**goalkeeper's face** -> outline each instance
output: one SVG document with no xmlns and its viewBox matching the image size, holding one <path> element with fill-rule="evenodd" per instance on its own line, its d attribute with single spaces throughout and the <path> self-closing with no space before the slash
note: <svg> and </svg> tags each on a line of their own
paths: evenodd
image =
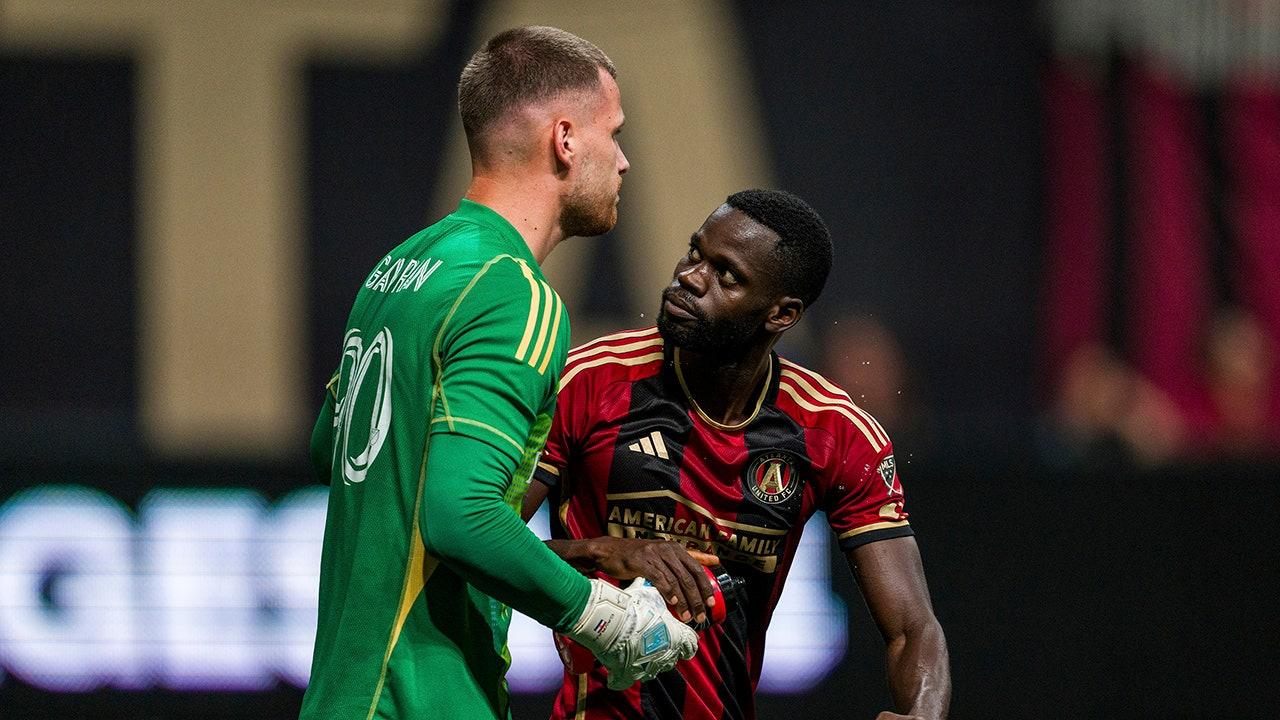
<svg viewBox="0 0 1280 720">
<path fill-rule="evenodd" d="M 613 228 L 617 221 L 617 211 L 623 175 L 630 167 L 618 139 L 624 120 L 617 83 L 602 69 L 600 73 L 601 91 L 590 94 L 581 108 L 573 138 L 574 164 L 571 171 L 569 188 L 562 198 L 560 225 L 566 237 L 600 235 Z"/>
<path fill-rule="evenodd" d="M 755 344 L 770 342 L 771 335 L 764 326 L 777 300 L 775 276 L 777 234 L 744 213 L 727 205 L 721 205 L 691 237 L 688 253 L 677 262 L 672 283 L 664 290 L 658 318 L 658 328 L 667 341 L 692 352 L 730 358 L 743 354 Z"/>
</svg>

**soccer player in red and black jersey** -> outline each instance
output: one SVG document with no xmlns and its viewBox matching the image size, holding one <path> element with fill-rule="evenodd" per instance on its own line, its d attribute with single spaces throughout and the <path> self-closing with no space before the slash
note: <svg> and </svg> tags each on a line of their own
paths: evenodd
<svg viewBox="0 0 1280 720">
<path fill-rule="evenodd" d="M 948 710 L 950 683 L 945 639 L 931 607 L 920 557 L 906 513 L 890 440 L 878 422 L 822 376 L 777 356 L 772 347 L 820 294 L 832 261 L 830 235 L 818 214 L 801 199 L 783 191 L 749 190 L 731 195 L 696 231 L 663 296 L 657 327 L 606 336 L 571 352 L 561 380 L 559 402 L 548 441 L 523 508 L 527 518 L 550 493 L 554 504 L 551 548 L 580 569 L 616 578 L 647 577 L 687 620 L 703 620 L 710 611 L 710 584 L 689 552 L 711 554 L 740 585 L 723 604 L 725 619 L 700 631 L 698 655 L 655 679 L 620 692 L 608 690 L 600 664 L 580 676 L 567 671 L 552 718 L 754 719 L 754 690 L 762 667 L 766 631 L 807 520 L 816 510 L 824 511 L 886 642 L 889 683 L 899 714 L 884 711 L 879 718 L 943 718 Z"/>
</svg>

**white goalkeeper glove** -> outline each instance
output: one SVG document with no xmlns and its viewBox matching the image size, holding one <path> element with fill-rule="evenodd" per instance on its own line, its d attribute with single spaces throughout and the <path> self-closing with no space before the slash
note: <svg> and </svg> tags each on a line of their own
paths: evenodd
<svg viewBox="0 0 1280 720">
<path fill-rule="evenodd" d="M 660 673 L 672 669 L 678 661 L 691 658 L 697 652 L 697 636 L 694 630 L 677 619 L 669 612 L 660 594 L 642 578 L 638 578 L 626 588 L 619 588 L 601 579 L 591 579 L 591 594 L 583 613 L 566 635 L 595 654 L 608 672 L 608 688 L 622 691 L 638 681 L 650 680 Z"/>
</svg>

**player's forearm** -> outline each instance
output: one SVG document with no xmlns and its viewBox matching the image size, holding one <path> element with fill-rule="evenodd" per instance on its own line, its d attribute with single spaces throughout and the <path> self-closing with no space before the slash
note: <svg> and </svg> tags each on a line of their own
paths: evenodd
<svg viewBox="0 0 1280 720">
<path fill-rule="evenodd" d="M 423 536 L 429 552 L 481 591 L 548 626 L 560 629 L 578 619 L 590 593 L 587 580 L 558 558 L 527 527 L 503 499 L 506 472 L 503 455 L 480 441 L 457 435 L 443 434 L 432 438 L 421 510 Z"/>
<path fill-rule="evenodd" d="M 603 550 L 598 541 L 594 539 L 578 540 L 554 539 L 545 542 L 547 548 L 560 558 L 581 572 L 591 572 L 597 570 L 603 557 Z"/>
<path fill-rule="evenodd" d="M 887 647 L 887 663 L 890 687 L 895 704 L 901 711 L 930 720 L 941 720 L 947 716 L 951 690 L 948 655 L 944 635 L 935 618 L 931 618 L 891 639 Z"/>
</svg>

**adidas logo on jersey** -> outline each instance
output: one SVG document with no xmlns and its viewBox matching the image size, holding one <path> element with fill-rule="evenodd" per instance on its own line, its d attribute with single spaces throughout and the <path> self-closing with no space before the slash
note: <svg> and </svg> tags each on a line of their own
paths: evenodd
<svg viewBox="0 0 1280 720">
<path fill-rule="evenodd" d="M 647 436 L 628 446 L 629 451 L 639 452 L 664 459 L 669 459 L 669 455 L 665 446 L 661 433 L 658 431 L 653 431 Z"/>
</svg>

